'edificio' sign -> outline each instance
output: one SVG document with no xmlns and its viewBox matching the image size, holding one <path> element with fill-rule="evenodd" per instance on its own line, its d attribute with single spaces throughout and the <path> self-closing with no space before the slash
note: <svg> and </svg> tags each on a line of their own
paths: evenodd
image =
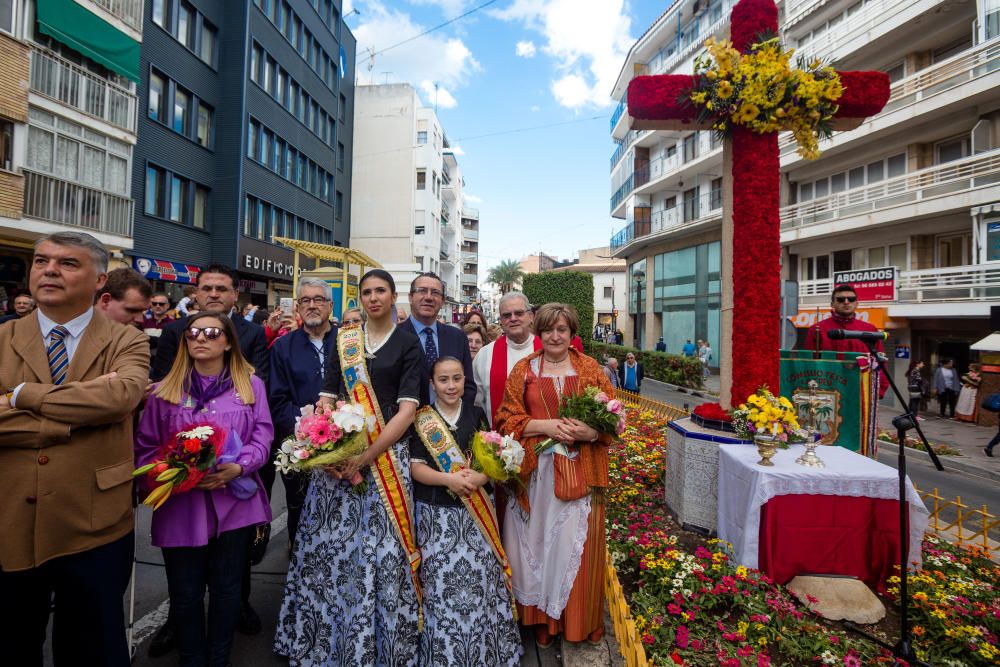
<svg viewBox="0 0 1000 667">
<path fill-rule="evenodd" d="M 849 284 L 854 288 L 860 301 L 888 301 L 895 300 L 896 282 L 896 266 L 834 272 L 834 285 Z"/>
</svg>

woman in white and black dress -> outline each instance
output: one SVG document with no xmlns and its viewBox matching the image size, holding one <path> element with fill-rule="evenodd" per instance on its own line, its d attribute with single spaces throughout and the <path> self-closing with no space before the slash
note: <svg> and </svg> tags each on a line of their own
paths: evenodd
<svg viewBox="0 0 1000 667">
<path fill-rule="evenodd" d="M 449 474 L 439 470 L 420 437 L 411 438 L 410 452 L 417 525 L 417 542 L 422 554 L 420 578 L 424 594 L 424 627 L 420 641 L 419 667 L 512 667 L 519 664 L 522 647 L 511 595 L 504 581 L 504 570 L 470 512 L 460 499 L 487 485 L 487 476 L 467 468 Z M 462 364 L 457 358 L 447 356 L 438 359 L 431 369 L 431 381 L 436 397 L 434 408 L 450 431 L 458 448 L 467 454 L 476 431 L 487 428 L 486 416 L 481 407 L 462 402 L 465 379 Z"/>
<path fill-rule="evenodd" d="M 389 273 L 377 268 L 364 274 L 359 285 L 362 304 L 369 318 L 363 328 L 368 373 L 386 423 L 380 435 L 365 452 L 335 471 L 314 471 L 303 509 L 290 565 L 274 646 L 275 653 L 288 657 L 292 666 L 349 665 L 356 666 L 383 665 L 396 667 L 416 665 L 418 650 L 418 604 L 407 555 L 400 543 L 369 467 L 378 455 L 392 447 L 399 462 L 406 494 L 411 494 L 409 448 L 413 420 L 419 401 L 423 355 L 417 335 L 393 324 L 395 285 Z M 344 389 L 339 353 L 335 347 L 329 357 L 324 394 L 343 395 Z M 357 470 L 368 484 L 363 494 L 354 492 L 349 480 Z"/>
</svg>

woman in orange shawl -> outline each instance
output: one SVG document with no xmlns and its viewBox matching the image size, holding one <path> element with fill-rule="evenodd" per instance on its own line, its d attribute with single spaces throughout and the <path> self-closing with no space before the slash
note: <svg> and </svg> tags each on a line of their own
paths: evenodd
<svg viewBox="0 0 1000 667">
<path fill-rule="evenodd" d="M 503 529 L 503 542 L 513 570 L 513 583 L 521 623 L 535 628 L 536 642 L 543 648 L 552 644 L 553 636 L 561 633 L 565 641 L 599 643 L 603 636 L 604 569 L 606 559 L 604 493 L 608 483 L 607 447 L 613 439 L 576 420 L 558 418 L 561 396 L 579 393 L 589 386 L 597 386 L 611 398 L 614 391 L 598 363 L 570 347 L 580 322 L 573 306 L 555 303 L 541 306 L 534 317 L 535 330 L 544 347 L 516 364 L 507 380 L 504 397 L 494 422 L 498 430 L 516 438 L 524 445 L 526 453 L 520 475 L 527 489 L 509 502 Z M 533 447 L 547 437 L 558 441 L 558 445 L 536 456 Z"/>
</svg>

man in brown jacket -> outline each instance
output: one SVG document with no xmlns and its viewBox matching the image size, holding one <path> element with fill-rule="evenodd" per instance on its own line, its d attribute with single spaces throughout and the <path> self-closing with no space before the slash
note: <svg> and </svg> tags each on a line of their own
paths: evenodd
<svg viewBox="0 0 1000 667">
<path fill-rule="evenodd" d="M 94 237 L 82 232 L 61 232 L 37 241 L 28 282 L 39 307 L 29 316 L 0 326 L 0 390 L 8 392 L 0 397 L 0 552 L 0 638 L 5 664 L 40 667 L 51 600 L 55 601 L 52 653 L 56 665 L 128 666 L 129 662 L 122 601 L 127 588 L 134 548 L 131 473 L 133 469 L 132 413 L 142 397 L 148 376 L 149 346 L 143 333 L 94 314 L 94 294 L 106 281 L 108 252 Z"/>
</svg>

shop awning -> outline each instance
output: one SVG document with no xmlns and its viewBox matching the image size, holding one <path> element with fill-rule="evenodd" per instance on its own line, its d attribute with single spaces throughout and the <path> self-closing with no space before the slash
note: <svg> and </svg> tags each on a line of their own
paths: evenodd
<svg viewBox="0 0 1000 667">
<path fill-rule="evenodd" d="M 984 351 L 1000 351 L 1000 333 L 993 333 L 969 346 L 971 350 Z"/>
<path fill-rule="evenodd" d="M 140 43 L 130 37 L 73 0 L 37 0 L 37 15 L 39 30 L 72 48 L 87 57 L 117 73 L 139 84 Z"/>
</svg>

